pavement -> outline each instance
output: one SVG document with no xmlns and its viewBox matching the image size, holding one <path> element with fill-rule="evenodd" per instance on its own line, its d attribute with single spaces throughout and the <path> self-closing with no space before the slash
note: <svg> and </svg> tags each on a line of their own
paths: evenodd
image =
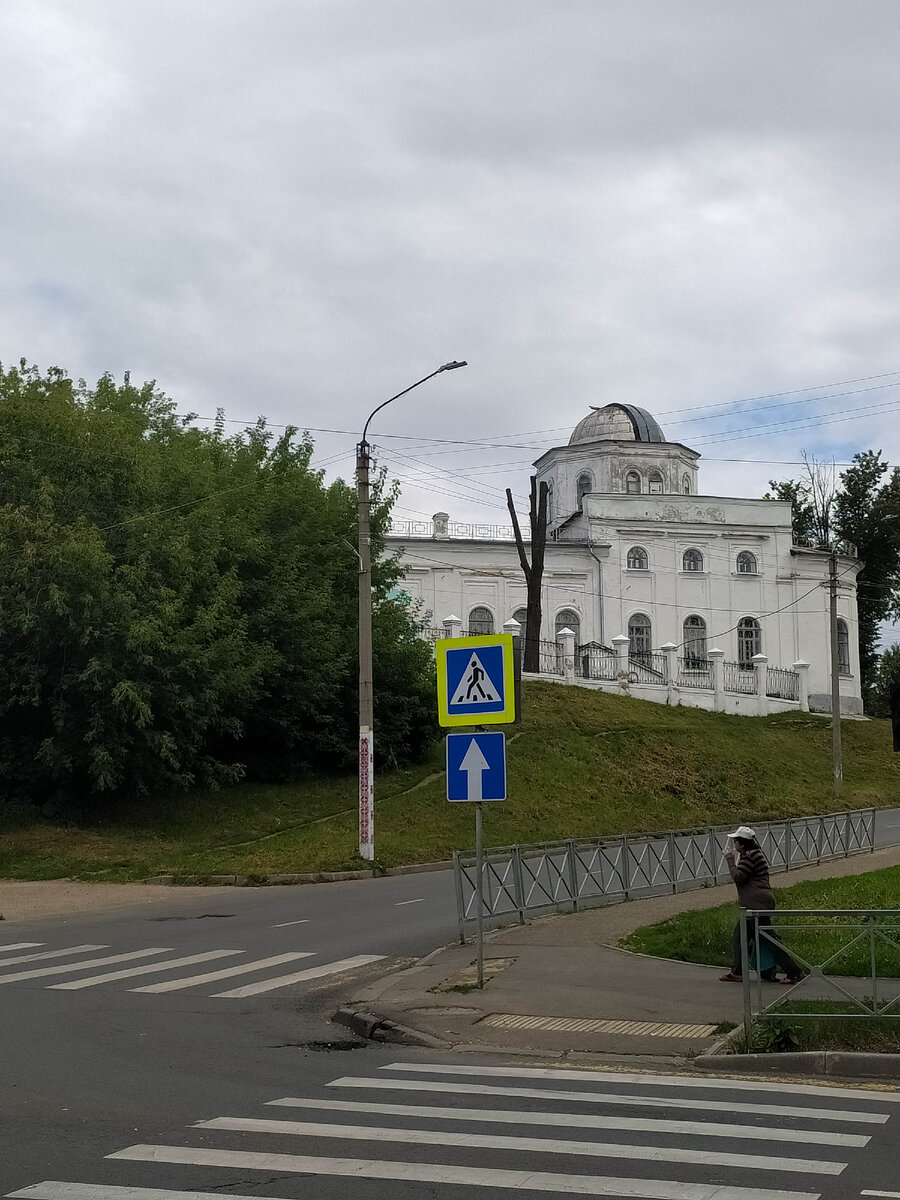
<svg viewBox="0 0 900 1200">
<path fill-rule="evenodd" d="M 741 1023 L 743 1011 L 742 987 L 719 982 L 722 966 L 702 966 L 630 953 L 616 947 L 621 938 L 639 927 L 660 922 L 680 912 L 710 908 L 735 899 L 733 884 L 599 907 L 573 914 L 556 914 L 484 934 L 484 989 L 475 987 L 475 945 L 452 944 L 431 953 L 415 965 L 369 984 L 354 994 L 336 1018 L 364 1034 L 459 1050 L 516 1052 L 577 1061 L 580 1055 L 633 1056 L 671 1061 L 708 1053 L 722 1039 L 721 1023 Z M 900 845 L 774 876 L 775 886 L 857 874 L 900 864 Z M 773 995 L 786 990 L 774 984 L 765 987 Z M 866 985 L 858 980 L 846 981 L 851 989 Z"/>
</svg>

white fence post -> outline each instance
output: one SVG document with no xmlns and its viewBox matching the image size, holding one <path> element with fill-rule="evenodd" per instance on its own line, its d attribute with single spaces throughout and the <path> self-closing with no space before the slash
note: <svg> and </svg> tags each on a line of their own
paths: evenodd
<svg viewBox="0 0 900 1200">
<path fill-rule="evenodd" d="M 808 673 L 810 668 L 810 664 L 803 660 L 799 660 L 793 663 L 792 668 L 797 674 L 799 678 L 799 701 L 800 711 L 809 712 L 809 692 Z"/>
<path fill-rule="evenodd" d="M 575 632 L 569 628 L 562 628 L 557 635 L 557 640 L 562 658 L 564 682 L 568 685 L 575 683 Z"/>
<path fill-rule="evenodd" d="M 752 656 L 752 661 L 756 674 L 756 691 L 758 699 L 758 714 L 762 716 L 768 713 L 768 704 L 766 692 L 768 656 L 761 654 Z"/>
<path fill-rule="evenodd" d="M 678 699 L 677 679 L 678 663 L 677 665 L 678 647 L 675 643 L 666 642 L 659 649 L 665 654 L 666 670 L 666 678 L 668 690 L 668 701 L 670 705 Z"/>
<path fill-rule="evenodd" d="M 629 655 L 630 638 L 626 635 L 620 634 L 612 639 L 612 644 L 617 658 L 617 670 L 619 686 L 624 690 L 628 691 Z"/>
<path fill-rule="evenodd" d="M 707 656 L 710 662 L 714 697 L 714 711 L 720 712 L 725 710 L 724 681 L 724 651 L 718 648 L 713 648 L 707 651 Z"/>
<path fill-rule="evenodd" d="M 462 627 L 462 623 L 459 617 L 452 614 L 445 618 L 442 623 L 445 631 L 445 637 L 450 638 L 457 638 L 461 636 Z"/>
</svg>

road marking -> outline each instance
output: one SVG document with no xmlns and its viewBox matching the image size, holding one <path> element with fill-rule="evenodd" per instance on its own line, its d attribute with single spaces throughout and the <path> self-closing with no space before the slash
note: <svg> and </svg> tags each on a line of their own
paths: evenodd
<svg viewBox="0 0 900 1200">
<path fill-rule="evenodd" d="M 476 1083 L 468 1084 L 457 1084 L 444 1081 L 430 1081 L 378 1078 L 343 1077 L 330 1082 L 327 1086 L 372 1089 L 395 1089 L 418 1091 L 439 1091 L 444 1093 L 485 1095 L 609 1104 L 614 1105 L 711 1111 L 721 1114 L 724 1106 L 719 1100 L 698 1100 L 667 1096 L 650 1097 L 616 1093 L 585 1092 L 516 1087 L 495 1087 Z M 729 1112 L 768 1115 L 780 1118 L 791 1117 L 819 1120 L 877 1124 L 885 1124 L 890 1118 L 886 1115 L 861 1111 L 836 1110 L 756 1104 L 740 1104 L 729 1101 L 727 1107 Z"/>
<path fill-rule="evenodd" d="M 404 1063 L 390 1063 L 379 1069 L 423 1073 L 575 1080 L 582 1082 L 622 1083 L 694 1089 L 713 1089 L 769 1091 L 800 1095 L 871 1100 L 890 1103 L 900 1103 L 900 1090 L 885 1092 L 851 1088 L 824 1087 L 786 1083 L 724 1078 L 699 1079 L 695 1076 L 659 1075 L 648 1073 L 610 1072 L 587 1070 L 582 1071 L 550 1068 L 524 1068 L 515 1067 Z"/>
<path fill-rule="evenodd" d="M 353 969 L 383 959 L 383 955 L 360 955 L 313 967 L 293 974 L 251 984 L 232 990 L 215 994 L 215 998 L 241 998 L 261 994 L 288 986 L 292 984 Z"/>
<path fill-rule="evenodd" d="M 310 956 L 314 952 L 289 952 L 278 955 L 186 978 L 161 982 L 129 990 L 142 993 L 158 993 L 174 991 L 225 978 L 248 973 Z"/>
<path fill-rule="evenodd" d="M 352 1140 L 523 1152 L 562 1154 L 603 1158 L 617 1158 L 721 1167 L 722 1152 L 612 1143 L 490 1135 L 466 1132 L 421 1130 L 371 1126 L 359 1126 L 314 1122 L 222 1117 L 195 1123 L 195 1128 Z M 739 1168 L 815 1174 L 839 1175 L 848 1163 L 830 1160 L 815 1160 L 728 1153 L 728 1165 Z"/>
<path fill-rule="evenodd" d="M 8 944 L 0 947 L 0 953 L 5 953 L 16 950 L 36 947 L 44 945 L 46 943 L 26 942 Z"/>
<path fill-rule="evenodd" d="M 764 1141 L 781 1141 L 864 1148 L 871 1140 L 871 1136 L 837 1133 L 832 1131 L 806 1130 L 708 1122 L 604 1116 L 579 1113 L 540 1112 L 529 1110 L 450 1108 L 446 1107 L 313 1099 L 287 1097 L 267 1102 L 267 1105 L 347 1112 L 360 1112 L 388 1115 L 429 1117 L 451 1120 L 540 1125 L 718 1137 Z"/>
<path fill-rule="evenodd" d="M 156 954 L 172 952 L 173 948 L 148 948 L 148 949 L 61 965 L 0 976 L 0 984 L 2 984 L 74 971 L 78 971 L 97 966 L 103 966 L 150 956 Z"/>
<path fill-rule="evenodd" d="M 892 1191 L 893 1192 L 874 1190 L 863 1190 L 859 1195 L 866 1196 L 888 1198 L 888 1200 L 900 1200 L 900 1192 Z"/>
<path fill-rule="evenodd" d="M 261 1153 L 155 1145 L 136 1145 L 110 1155 L 107 1159 L 190 1165 L 216 1166 L 255 1170 L 270 1170 L 305 1174 L 465 1185 L 598 1196 L 630 1197 L 634 1200 L 820 1200 L 820 1193 L 816 1193 L 689 1183 L 662 1180 L 570 1175 L 522 1170 L 479 1168 L 439 1164 L 306 1156 L 281 1153 Z"/>
<path fill-rule="evenodd" d="M 414 904 L 418 903 L 423 902 L 425 898 L 417 898 L 401 902 L 397 902 L 395 906 L 401 906 Z"/>
<path fill-rule="evenodd" d="M 54 959 L 69 955 L 99 950 L 109 948 L 101 944 L 86 944 L 53 951 L 19 955 L 13 958 L 2 960 L 0 967 L 4 968 L 11 965 L 34 961 Z"/>
<path fill-rule="evenodd" d="M 84 1184 L 59 1181 L 46 1181 L 7 1194 L 8 1200 L 95 1200 L 223 1200 L 225 1194 L 219 1191 L 209 1192 L 174 1190 L 123 1185 Z M 279 1200 L 279 1198 L 241 1195 L 227 1193 L 227 1200 Z"/>
<path fill-rule="evenodd" d="M 172 960 L 165 960 L 78 980 L 72 980 L 49 986 L 48 990 L 77 990 L 139 975 L 164 971 L 237 954 L 243 954 L 245 951 L 224 949 L 201 953 Z"/>
<path fill-rule="evenodd" d="M 304 923 L 309 923 L 309 919 L 298 919 L 300 920 L 291 921 L 274 925 L 273 924 L 272 928 L 282 928 L 296 925 Z"/>
</svg>

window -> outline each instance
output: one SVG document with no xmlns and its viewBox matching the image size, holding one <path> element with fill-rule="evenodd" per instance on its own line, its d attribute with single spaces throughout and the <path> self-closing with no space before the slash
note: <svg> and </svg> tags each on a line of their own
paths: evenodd
<svg viewBox="0 0 900 1200">
<path fill-rule="evenodd" d="M 548 482 L 547 491 L 547 521 L 549 525 L 553 520 L 553 484 L 552 480 Z"/>
<path fill-rule="evenodd" d="M 625 481 L 626 483 L 626 493 L 631 494 L 641 494 L 641 479 L 638 471 L 629 471 L 626 475 Z"/>
<path fill-rule="evenodd" d="M 649 570 L 649 559 L 646 550 L 638 546 L 634 546 L 628 551 L 627 558 L 627 568 L 634 570 Z"/>
<path fill-rule="evenodd" d="M 521 635 L 524 639 L 527 620 L 527 608 L 522 607 L 514 611 L 513 615 L 513 619 L 519 623 L 521 627 Z"/>
<path fill-rule="evenodd" d="M 740 668 L 749 669 L 753 667 L 752 658 L 761 652 L 761 629 L 758 621 L 751 617 L 744 617 L 738 623 L 738 661 Z"/>
<path fill-rule="evenodd" d="M 479 606 L 472 609 L 469 615 L 468 630 L 470 636 L 494 634 L 494 619 L 490 610 L 483 606 Z"/>
<path fill-rule="evenodd" d="M 648 483 L 649 483 L 648 490 L 650 494 L 662 494 L 663 490 L 663 478 L 659 471 L 652 471 L 649 476 Z"/>
<path fill-rule="evenodd" d="M 737 555 L 736 564 L 738 573 L 747 574 L 756 574 L 758 570 L 756 556 L 749 551 L 744 550 Z"/>
<path fill-rule="evenodd" d="M 580 474 L 577 480 L 577 498 L 578 508 L 581 509 L 583 497 L 587 494 L 591 492 L 593 484 L 589 473 Z"/>
<path fill-rule="evenodd" d="M 839 618 L 837 622 L 837 646 L 838 670 L 841 675 L 851 675 L 849 631 L 846 621 Z"/>
<path fill-rule="evenodd" d="M 687 495 L 691 494 L 691 482 L 690 477 L 686 472 L 682 477 L 682 490 L 683 494 Z"/>
<path fill-rule="evenodd" d="M 651 624 L 649 617 L 641 613 L 636 613 L 631 616 L 628 623 L 629 653 L 632 658 L 639 659 L 648 657 L 652 649 Z"/>
<path fill-rule="evenodd" d="M 683 553 L 683 570 L 686 572 L 702 572 L 704 566 L 702 553 L 696 549 L 689 549 Z"/>
<path fill-rule="evenodd" d="M 683 645 L 684 657 L 687 664 L 693 666 L 706 666 L 707 658 L 707 629 L 705 620 L 697 615 L 691 615 L 683 621 Z"/>
<path fill-rule="evenodd" d="M 580 645 L 580 619 L 578 615 L 574 610 L 568 609 L 563 609 L 557 615 L 555 621 L 555 633 L 558 637 L 559 633 L 562 629 L 569 628 L 575 633 L 575 641 L 576 645 Z"/>
</svg>

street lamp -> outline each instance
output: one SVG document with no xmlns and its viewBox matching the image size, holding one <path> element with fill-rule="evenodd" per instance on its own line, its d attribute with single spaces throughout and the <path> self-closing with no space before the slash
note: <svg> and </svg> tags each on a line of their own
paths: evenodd
<svg viewBox="0 0 900 1200">
<path fill-rule="evenodd" d="M 374 712 L 372 638 L 371 540 L 370 531 L 370 457 L 366 434 L 372 418 L 387 405 L 442 372 L 466 366 L 466 361 L 451 361 L 377 406 L 366 420 L 357 452 L 358 552 L 359 562 L 359 855 L 369 861 L 374 860 Z"/>
</svg>

